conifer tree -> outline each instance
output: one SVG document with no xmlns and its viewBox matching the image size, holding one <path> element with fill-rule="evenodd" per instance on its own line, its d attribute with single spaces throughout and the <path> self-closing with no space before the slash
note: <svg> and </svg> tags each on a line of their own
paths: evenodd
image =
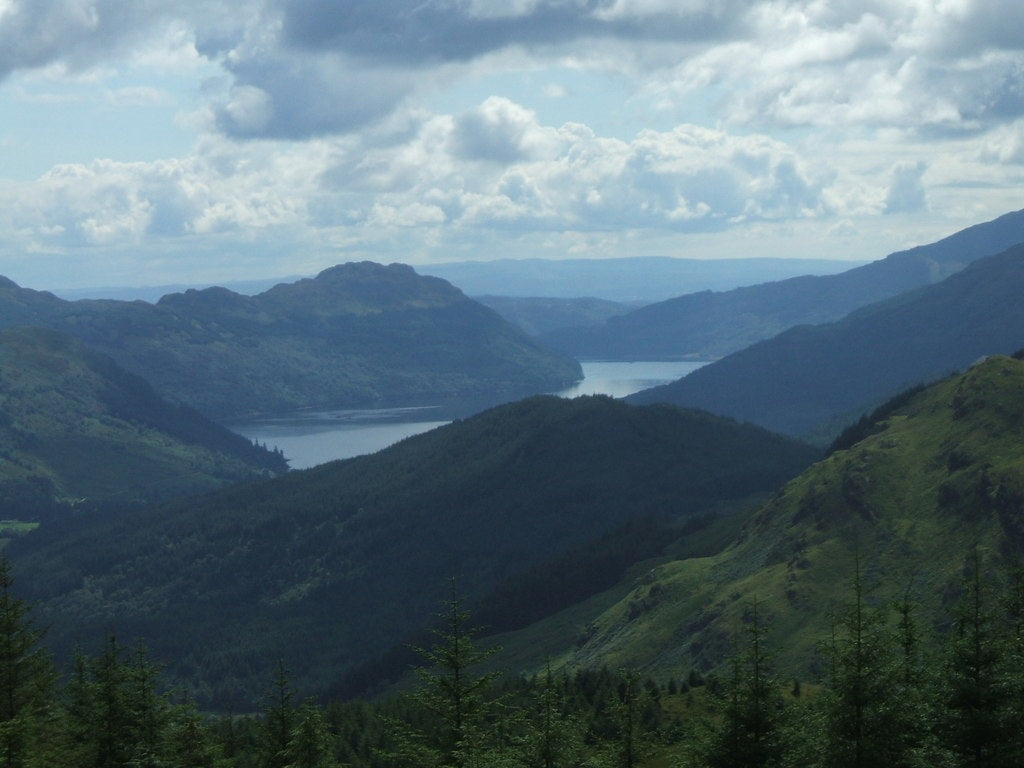
<svg viewBox="0 0 1024 768">
<path fill-rule="evenodd" d="M 576 715 L 566 711 L 565 697 L 556 684 L 549 663 L 546 668 L 543 685 L 535 697 L 533 709 L 528 714 L 524 735 L 519 745 L 517 763 L 525 768 L 571 768 L 582 764 L 582 751 L 583 729 Z"/>
<path fill-rule="evenodd" d="M 599 757 L 597 764 L 604 768 L 635 768 L 642 765 L 651 750 L 650 734 L 660 707 L 652 698 L 650 690 L 642 683 L 638 674 L 632 670 L 622 670 L 619 675 L 619 683 L 613 695 L 611 709 L 614 725 L 614 733 L 605 745 L 604 754 Z"/>
<path fill-rule="evenodd" d="M 966 766 L 1004 766 L 1007 735 L 1003 728 L 1008 700 L 1002 672 L 1003 654 L 999 638 L 999 629 L 992 598 L 981 574 L 981 558 L 978 548 L 974 547 L 968 558 L 962 598 L 955 608 L 945 678 L 948 692 L 945 703 L 945 716 L 942 729 L 947 744 Z"/>
<path fill-rule="evenodd" d="M 130 714 L 126 697 L 127 672 L 121 658 L 123 650 L 114 637 L 110 636 L 102 654 L 90 663 L 92 713 L 95 744 L 96 768 L 121 768 L 131 758 L 132 746 Z"/>
<path fill-rule="evenodd" d="M 216 763 L 215 752 L 207 729 L 193 702 L 187 701 L 176 710 L 174 721 L 168 735 L 168 752 L 171 764 L 178 768 L 214 768 Z"/>
<path fill-rule="evenodd" d="M 261 730 L 261 768 L 286 768 L 289 757 L 289 749 L 294 728 L 296 724 L 296 713 L 293 703 L 294 696 L 283 660 L 278 660 L 271 689 L 268 693 L 266 705 L 264 709 Z"/>
<path fill-rule="evenodd" d="M 901 737 L 903 730 L 900 713 L 901 702 L 897 699 L 893 679 L 897 674 L 891 633 L 887 630 L 884 608 L 873 609 L 868 605 L 862 579 L 860 556 L 858 551 L 855 556 L 852 600 L 838 620 L 832 646 L 828 651 L 832 662 L 827 703 L 827 764 L 832 768 L 874 768 L 882 765 L 892 768 L 906 764 L 906 747 Z"/>
<path fill-rule="evenodd" d="M 475 639 L 480 630 L 469 626 L 469 612 L 464 608 L 453 578 L 451 582 L 451 596 L 438 616 L 442 621 L 442 627 L 432 631 L 437 641 L 431 647 L 414 649 L 425 663 L 415 670 L 419 683 L 411 695 L 412 701 L 436 719 L 436 728 L 425 731 L 408 730 L 396 735 L 406 759 L 421 768 L 434 765 L 450 768 L 469 768 L 484 750 L 485 691 L 497 677 L 496 673 L 477 674 L 477 668 L 499 649 L 478 649 Z"/>
<path fill-rule="evenodd" d="M 1007 701 L 1004 730 L 1008 736 L 1007 751 L 1005 758 L 1008 763 L 1016 765 L 1024 765 L 1024 570 L 1018 565 L 1012 569 L 1005 601 L 1008 624 L 1007 633 L 1009 640 L 1005 650 L 1007 658 L 1004 666 L 1005 686 Z"/>
<path fill-rule="evenodd" d="M 21 768 L 30 764 L 43 753 L 51 723 L 49 707 L 55 675 L 52 662 L 39 646 L 43 632 L 33 626 L 28 616 L 30 608 L 12 594 L 12 581 L 8 562 L 0 556 L 0 768 Z"/>
<path fill-rule="evenodd" d="M 287 768 L 334 768 L 338 765 L 333 756 L 333 739 L 319 707 L 311 700 L 306 700 L 296 715 L 296 723 L 292 730 L 288 747 L 288 758 Z"/>
<path fill-rule="evenodd" d="M 167 698 L 159 693 L 160 669 L 150 661 L 147 649 L 141 644 L 135 649 L 131 662 L 124 664 L 124 704 L 129 722 L 128 734 L 131 744 L 131 764 L 140 768 L 154 768 L 162 764 L 165 736 L 170 724 L 171 709 Z"/>
<path fill-rule="evenodd" d="M 736 651 L 730 659 L 731 674 L 727 684 L 726 699 L 722 725 L 712 739 L 705 758 L 709 766 L 716 768 L 738 768 L 770 766 L 777 762 L 781 754 L 780 729 L 782 706 L 779 683 L 772 671 L 772 656 L 767 647 L 766 638 L 768 627 L 759 604 L 755 599 L 749 610 L 747 623 L 743 627 L 744 647 Z"/>
<path fill-rule="evenodd" d="M 162 765 L 165 758 L 166 735 L 170 722 L 170 709 L 165 695 L 159 692 L 160 672 L 148 659 L 145 649 L 140 646 L 130 661 L 125 659 L 125 650 L 112 635 L 99 656 L 90 660 L 79 652 L 75 657 L 73 673 L 64 688 L 64 704 L 62 720 L 62 740 L 67 763 L 84 768 L 121 768 L 125 765 L 151 767 Z"/>
</svg>

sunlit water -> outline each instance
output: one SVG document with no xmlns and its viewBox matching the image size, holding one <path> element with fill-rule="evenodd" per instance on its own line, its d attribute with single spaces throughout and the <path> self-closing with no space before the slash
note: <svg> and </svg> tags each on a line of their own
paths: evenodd
<svg viewBox="0 0 1024 768">
<path fill-rule="evenodd" d="M 408 437 L 448 423 L 437 407 L 318 411 L 288 414 L 278 417 L 228 424 L 231 429 L 270 448 L 279 448 L 288 459 L 292 469 L 304 469 L 336 459 L 349 458 L 378 451 Z M 582 362 L 584 378 L 578 385 L 555 394 L 566 397 L 596 394 L 624 397 L 638 391 L 677 380 L 704 364 L 699 362 L 593 362 Z"/>
</svg>

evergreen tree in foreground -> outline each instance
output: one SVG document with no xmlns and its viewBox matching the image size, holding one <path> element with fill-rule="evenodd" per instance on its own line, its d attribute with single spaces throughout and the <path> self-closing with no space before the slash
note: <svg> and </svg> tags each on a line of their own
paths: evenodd
<svg viewBox="0 0 1024 768">
<path fill-rule="evenodd" d="M 1004 727 L 1009 692 L 1003 676 L 1004 648 L 999 620 L 989 588 L 982 579 L 980 555 L 976 546 L 968 558 L 961 600 L 955 605 L 945 677 L 948 691 L 942 718 L 942 732 L 949 747 L 965 766 L 1003 766 L 1009 734 Z"/>
<path fill-rule="evenodd" d="M 777 764 L 781 754 L 780 727 L 783 703 L 780 693 L 780 685 L 772 671 L 772 655 L 767 648 L 766 637 L 769 626 L 765 620 L 761 606 L 756 599 L 749 609 L 743 631 L 746 643 L 729 659 L 730 675 L 727 685 L 726 700 L 721 728 L 714 734 L 705 757 L 707 764 L 713 768 L 760 768 Z"/>
<path fill-rule="evenodd" d="M 421 728 L 405 726 L 395 734 L 399 747 L 396 757 L 401 763 L 423 768 L 434 766 L 445 768 L 467 768 L 476 764 L 486 749 L 486 693 L 497 677 L 496 673 L 477 674 L 476 669 L 496 652 L 497 648 L 480 650 L 474 642 L 479 630 L 469 627 L 469 614 L 464 607 L 453 580 L 451 584 L 451 596 L 438 616 L 444 622 L 441 629 L 432 630 L 437 642 L 429 648 L 415 649 L 425 664 L 415 670 L 419 683 L 409 695 L 414 706 L 422 709 L 428 715 L 428 722 Z"/>
<path fill-rule="evenodd" d="M 55 671 L 51 660 L 39 647 L 43 632 L 33 626 L 28 616 L 29 607 L 13 596 L 11 589 L 13 582 L 6 559 L 0 557 L 0 767 L 5 768 L 19 768 L 40 763 L 52 724 L 51 709 Z"/>
</svg>

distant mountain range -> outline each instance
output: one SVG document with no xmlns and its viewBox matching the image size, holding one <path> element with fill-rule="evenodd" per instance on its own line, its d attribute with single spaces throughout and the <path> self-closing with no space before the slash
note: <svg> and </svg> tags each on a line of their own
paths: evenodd
<svg viewBox="0 0 1024 768">
<path fill-rule="evenodd" d="M 686 294 L 707 290 L 725 290 L 740 286 L 788 278 L 799 275 L 828 274 L 843 271 L 860 262 L 814 259 L 761 258 L 705 259 L 666 257 L 629 257 L 602 259 L 513 259 L 453 262 L 419 266 L 417 271 L 446 279 L 471 296 L 498 296 L 526 298 L 593 298 L 620 303 L 647 304 Z"/>
<path fill-rule="evenodd" d="M 75 339 L 55 331 L 33 328 L 0 330 L 0 519 L 31 519 L 76 508 L 151 502 L 206 491 L 223 485 L 287 471 L 285 458 L 257 446 L 190 409 L 163 401 L 145 381 L 120 369 L 110 358 L 90 350 Z"/>
<path fill-rule="evenodd" d="M 44 292 L 24 289 L 0 277 L 0 326 L 29 325 L 58 329 L 113 357 L 122 367 L 149 380 L 162 394 L 218 419 L 312 407 L 351 407 L 432 404 L 450 401 L 495 403 L 538 392 L 557 391 L 583 376 L 576 360 L 554 353 L 441 279 L 417 275 L 409 266 L 366 263 L 335 266 L 314 278 L 276 286 L 256 296 L 243 296 L 219 287 L 164 296 L 157 304 L 103 300 L 66 301 Z"/>
<path fill-rule="evenodd" d="M 537 336 L 545 344 L 581 359 L 625 360 L 664 359 L 717 359 L 798 325 L 823 323 L 839 319 L 855 309 L 940 280 L 956 272 L 977 259 L 1000 252 L 1024 241 L 1024 211 L 1017 211 L 964 230 L 935 243 L 892 254 L 886 258 L 838 274 L 817 276 L 807 275 L 715 293 L 707 291 L 683 295 L 607 319 L 603 324 L 573 328 L 557 328 Z"/>
<path fill-rule="evenodd" d="M 613 317 L 625 314 L 635 309 L 636 305 L 591 298 L 537 298 L 483 295 L 475 297 L 477 301 L 492 309 L 504 318 L 534 337 L 541 336 L 555 330 L 585 325 L 597 325 Z"/>
<path fill-rule="evenodd" d="M 677 382 L 640 392 L 627 398 L 634 403 L 664 402 L 705 409 L 791 435 L 828 440 L 845 425 L 901 389 L 958 370 L 988 354 L 1010 354 L 1024 346 L 1024 244 L 998 255 L 983 258 L 942 281 L 863 308 L 838 322 L 794 328 L 703 367 Z"/>
<path fill-rule="evenodd" d="M 112 627 L 123 637 L 140 638 L 185 681 L 191 695 L 223 705 L 252 706 L 266 685 L 266 671 L 282 657 L 302 690 L 324 689 L 356 667 L 416 634 L 428 622 L 454 575 L 474 602 L 518 576 L 575 552 L 572 568 L 555 569 L 559 578 L 527 578 L 490 612 L 489 623 L 511 630 L 612 584 L 629 564 L 664 545 L 671 522 L 697 520 L 771 490 L 806 467 L 820 452 L 800 443 L 718 417 L 664 406 L 636 408 L 603 396 L 564 400 L 549 396 L 530 398 L 415 436 L 379 453 L 167 505 L 46 526 L 8 547 L 16 571 L 33 575 L 23 580 L 54 645 L 66 653 L 77 644 L 101 642 Z"/>
<path fill-rule="evenodd" d="M 610 303 L 636 306 L 703 290 L 721 290 L 808 274 L 833 274 L 866 262 L 818 259 L 756 258 L 722 259 L 700 259 L 677 257 L 631 257 L 606 259 L 510 259 L 452 262 L 415 266 L 417 273 L 444 278 L 474 299 L 487 296 L 554 299 L 591 298 Z M 143 300 L 155 303 L 164 295 L 209 287 L 195 284 L 169 284 L 156 286 L 122 286 L 51 289 L 53 293 L 67 300 L 92 299 Z M 225 282 L 221 285 L 239 294 L 254 295 L 266 291 L 278 284 L 298 282 L 302 275 L 254 280 Z"/>
</svg>

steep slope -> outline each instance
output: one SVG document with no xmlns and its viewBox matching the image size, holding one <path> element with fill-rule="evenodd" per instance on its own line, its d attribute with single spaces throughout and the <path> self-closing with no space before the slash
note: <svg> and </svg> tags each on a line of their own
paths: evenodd
<svg viewBox="0 0 1024 768">
<path fill-rule="evenodd" d="M 941 625 L 961 587 L 966 565 L 977 546 L 989 577 L 1008 576 L 1024 554 L 1024 360 L 996 356 L 918 392 L 888 414 L 869 435 L 849 449 L 837 451 L 790 482 L 750 518 L 736 544 L 719 554 L 649 563 L 643 574 L 597 600 L 501 640 L 511 654 L 518 655 L 525 670 L 542 668 L 547 658 L 569 666 L 631 666 L 660 678 L 684 675 L 692 666 L 706 671 L 720 665 L 754 600 L 773 627 L 770 639 L 781 673 L 814 680 L 822 674 L 819 644 L 828 640 L 833 613 L 851 600 L 857 558 L 870 606 L 889 606 L 909 596 L 923 637 Z M 574 635 L 561 631 L 562 647 L 556 648 L 550 638 L 568 624 Z"/>
<path fill-rule="evenodd" d="M 1024 345 L 1024 245 L 984 259 L 939 283 L 863 309 L 833 324 L 797 327 L 701 368 L 681 380 L 632 395 L 628 400 L 639 403 L 666 402 L 701 408 L 793 435 L 829 437 L 858 415 L 903 388 L 964 367 L 987 353 L 1010 353 Z"/>
<path fill-rule="evenodd" d="M 1024 241 L 1024 211 L 1017 211 L 967 229 L 932 244 L 897 253 L 837 275 L 803 276 L 716 293 L 706 291 L 680 296 L 612 318 L 602 325 L 553 331 L 538 336 L 544 343 L 580 358 L 611 359 L 717 359 L 797 325 L 822 323 L 837 320 L 857 308 L 895 296 L 904 291 L 940 281 L 977 259 L 1000 252 Z"/>
<path fill-rule="evenodd" d="M 428 621 L 455 575 L 470 599 L 476 599 L 518 573 L 590 542 L 634 519 L 688 519 L 722 503 L 769 491 L 807 466 L 819 454 L 803 444 L 710 415 L 666 407 L 635 408 L 603 396 L 568 400 L 536 396 L 408 439 L 378 454 L 326 465 L 247 487 L 236 487 L 205 498 L 62 527 L 44 528 L 10 546 L 9 554 L 18 572 L 33 574 L 31 598 L 50 627 L 48 638 L 61 650 L 99 640 L 112 627 L 123 636 L 144 638 L 159 659 L 168 660 L 193 694 L 216 703 L 250 707 L 266 684 L 265 671 L 283 657 L 303 690 L 326 687 L 351 668 L 405 640 Z"/>
<path fill-rule="evenodd" d="M 111 359 L 86 349 L 81 343 L 61 333 L 37 328 L 17 328 L 0 331 L 0 518 L 31 519 L 69 504 L 147 502 L 215 488 L 228 482 L 244 480 L 287 469 L 284 460 L 188 409 L 162 401 L 144 381 L 121 370 Z"/>
<path fill-rule="evenodd" d="M 192 405 L 210 417 L 223 418 L 317 406 L 351 406 L 429 403 L 453 399 L 497 402 L 517 396 L 561 388 L 582 377 L 577 362 L 547 350 L 489 310 L 440 279 L 418 276 L 409 266 L 363 263 L 335 266 L 314 278 L 277 286 L 252 298 L 218 288 L 167 295 L 156 304 L 102 300 L 61 301 L 50 294 L 23 289 L 4 279 L 0 284 L 0 326 L 34 325 L 63 330 L 116 359 L 124 368 L 149 380 L 165 397 Z"/>
</svg>

